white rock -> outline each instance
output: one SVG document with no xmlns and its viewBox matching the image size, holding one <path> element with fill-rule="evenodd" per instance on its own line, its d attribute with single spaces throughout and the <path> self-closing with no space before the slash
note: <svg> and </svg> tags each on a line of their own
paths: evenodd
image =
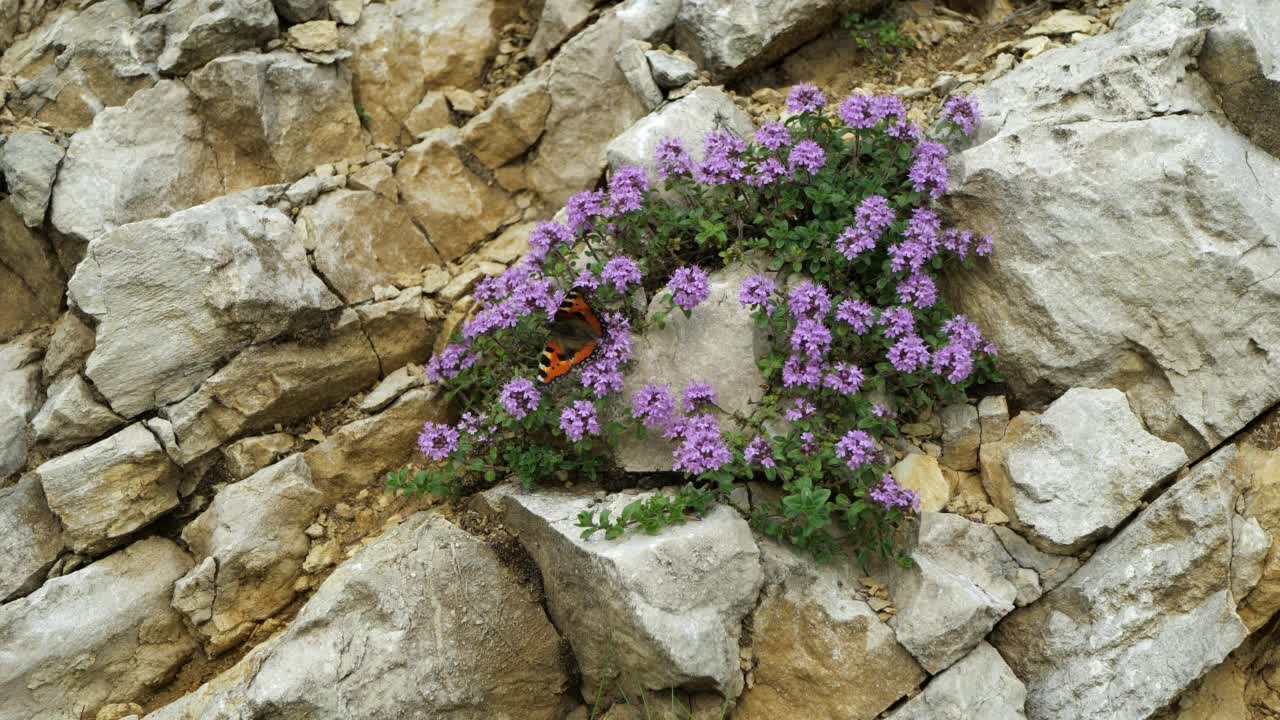
<svg viewBox="0 0 1280 720">
<path fill-rule="evenodd" d="M 1026 30 L 1024 34 L 1030 36 L 1042 36 L 1069 35 L 1075 33 L 1091 34 L 1099 23 L 1098 19 L 1070 10 L 1063 9 L 1053 13 Z"/>
<path fill-rule="evenodd" d="M 279 35 L 277 18 L 270 0 L 171 0 L 157 19 L 163 26 L 164 48 L 157 59 L 158 68 L 166 74 L 183 75 L 218 57 L 242 50 L 254 49 Z"/>
<path fill-rule="evenodd" d="M 409 365 L 392 372 L 370 391 L 368 395 L 360 402 L 359 407 L 363 412 L 372 413 L 382 410 L 407 391 L 422 386 L 425 382 L 421 366 Z"/>
<path fill-rule="evenodd" d="M 1280 44 L 1276 40 L 1280 35 L 1280 16 L 1264 2 L 1234 2 L 1230 0 L 1207 0 L 1204 4 L 1183 0 L 1175 0 L 1174 4 L 1195 12 L 1207 9 L 1215 12 L 1198 63 L 1199 72 L 1213 85 L 1224 112 L 1231 122 L 1255 144 L 1274 157 L 1280 157 L 1280 133 L 1273 120 L 1280 109 Z M 1142 21 L 1138 12 L 1122 15 L 1120 26 Z"/>
<path fill-rule="evenodd" d="M 1005 396 L 989 396 L 982 398 L 978 405 L 979 420 L 981 428 L 981 439 L 983 443 L 1001 441 L 1004 437 L 1010 417 L 1007 402 Z"/>
<path fill-rule="evenodd" d="M 67 311 L 54 323 L 53 332 L 42 365 L 46 381 L 58 378 L 68 371 L 77 371 L 82 369 L 84 361 L 94 346 L 94 332 L 73 312 Z"/>
<path fill-rule="evenodd" d="M 1038 584 L 1043 592 L 1051 590 L 1059 585 L 1073 574 L 1080 566 L 1080 561 L 1074 557 L 1044 553 L 1036 548 L 1015 532 L 1003 526 L 995 526 L 991 529 L 1017 564 L 1036 573 Z"/>
<path fill-rule="evenodd" d="M 530 42 L 527 50 L 531 58 L 538 62 L 544 61 L 557 46 L 574 33 L 581 29 L 588 19 L 592 8 L 596 4 L 594 0 L 545 0 L 534 35 Z"/>
<path fill-rule="evenodd" d="M 0 346 L 0 479 L 6 478 L 25 464 L 28 450 L 27 424 L 40 407 L 40 376 L 39 350 L 25 339 L 21 339 Z"/>
<path fill-rule="evenodd" d="M 1245 518 L 1235 515 L 1232 520 L 1232 532 L 1231 589 L 1233 597 L 1240 603 L 1257 584 L 1262 577 L 1268 553 L 1272 547 L 1273 539 L 1255 517 Z"/>
<path fill-rule="evenodd" d="M 1073 388 L 1052 404 L 1042 415 L 1024 412 L 1011 422 L 1003 440 L 982 447 L 983 484 L 993 504 L 1004 512 L 1027 537 L 1047 552 L 1070 553 L 1102 537 L 1136 510 L 1145 493 L 1186 463 L 1186 455 L 1179 446 L 1148 434 L 1120 391 Z"/>
<path fill-rule="evenodd" d="M 38 441 L 55 451 L 60 451 L 89 442 L 124 424 L 126 422 L 96 399 L 86 382 L 78 375 L 71 375 L 53 383 L 48 390 L 48 398 L 31 423 Z"/>
<path fill-rule="evenodd" d="M 930 681 L 921 694 L 916 696 L 888 716 L 887 720 L 1021 720 L 1027 720 L 1025 712 L 1026 688 L 992 646 L 982 641 L 964 658 Z"/>
<path fill-rule="evenodd" d="M 3 174 L 10 194 L 10 198 L 27 227 L 37 227 L 43 224 L 56 172 L 64 154 L 63 148 L 51 136 L 35 131 L 20 131 L 10 135 L 4 145 L 0 147 L 0 170 Z"/>
<path fill-rule="evenodd" d="M 653 79 L 660 88 L 671 89 L 680 87 L 697 78 L 698 65 L 688 57 L 660 50 L 649 50 L 644 54 L 649 63 Z"/>
<path fill-rule="evenodd" d="M 621 45 L 615 53 L 615 61 L 634 91 L 651 111 L 664 101 L 664 95 L 653 77 L 645 52 L 652 47 L 649 43 L 639 40 L 629 40 Z"/>
<path fill-rule="evenodd" d="M 44 578 L 46 572 L 58 557 L 63 548 L 61 525 L 48 507 L 39 480 L 33 475 L 28 475 L 12 486 L 0 490 L 0 602 L 5 602 L 35 589 Z"/>
<path fill-rule="evenodd" d="M 843 13 L 866 9 L 872 4 L 863 2 L 843 3 L 831 0 L 687 0 L 682 5 L 676 28 L 676 41 L 679 48 L 685 51 L 715 76 L 722 78 L 737 76 L 766 65 L 815 37 L 834 22 Z"/>
</svg>

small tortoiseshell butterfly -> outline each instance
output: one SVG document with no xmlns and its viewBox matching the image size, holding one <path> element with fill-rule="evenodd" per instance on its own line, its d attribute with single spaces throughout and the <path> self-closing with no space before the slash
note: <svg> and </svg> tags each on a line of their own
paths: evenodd
<svg viewBox="0 0 1280 720">
<path fill-rule="evenodd" d="M 543 384 L 548 383 L 568 373 L 577 365 L 587 360 L 596 349 L 603 335 L 602 324 L 580 293 L 574 292 L 567 295 L 557 311 L 550 325 L 551 335 L 541 356 L 539 364 L 539 379 Z"/>
</svg>

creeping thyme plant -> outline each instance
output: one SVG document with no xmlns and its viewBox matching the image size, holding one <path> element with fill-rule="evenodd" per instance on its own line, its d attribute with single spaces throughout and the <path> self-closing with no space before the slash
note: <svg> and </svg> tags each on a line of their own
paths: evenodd
<svg viewBox="0 0 1280 720">
<path fill-rule="evenodd" d="M 620 166 L 602 189 L 580 192 L 569 199 L 563 221 L 542 223 L 530 234 L 530 252 L 522 262 L 476 286 L 477 309 L 425 371 L 430 382 L 440 383 L 461 414 L 456 424 L 427 423 L 419 439 L 426 469 L 391 473 L 391 486 L 454 496 L 512 475 L 525 484 L 617 473 L 609 449 L 624 436 L 659 433 L 672 443 L 674 469 L 689 481 L 681 493 L 634 502 L 616 517 L 586 511 L 579 519 L 584 535 L 620 536 L 631 525 L 651 533 L 705 510 L 738 483 L 752 478 L 781 485 L 781 504 L 755 510 L 753 526 L 824 556 L 845 546 L 860 556 L 894 555 L 893 530 L 918 507 L 919 496 L 898 484 L 888 470 L 899 421 L 941 402 L 960 401 L 971 384 L 997 380 L 993 347 L 968 318 L 950 313 L 936 286 L 937 273 L 948 264 L 966 267 L 992 250 L 992 239 L 944 225 L 931 205 L 947 191 L 947 143 L 971 136 L 979 122 L 978 107 L 966 97 L 949 98 L 929 132 L 909 121 L 899 97 L 856 94 L 831 109 L 818 89 L 803 84 L 790 90 L 786 122 L 766 122 L 750 140 L 719 128 L 706 135 L 701 162 L 676 138 L 661 139 L 653 163 L 663 191 L 652 188 L 643 168 Z M 678 314 L 695 317 L 710 291 L 708 272 L 743 261 L 765 270 L 742 281 L 737 299 L 772 342 L 772 351 L 758 363 L 768 389 L 749 414 L 724 412 L 717 394 L 746 390 L 695 382 L 683 388 L 649 384 L 622 394 L 633 334 Z M 549 384 L 538 383 L 536 361 L 558 307 L 569 292 L 582 293 L 605 327 L 597 348 L 572 374 Z"/>
</svg>

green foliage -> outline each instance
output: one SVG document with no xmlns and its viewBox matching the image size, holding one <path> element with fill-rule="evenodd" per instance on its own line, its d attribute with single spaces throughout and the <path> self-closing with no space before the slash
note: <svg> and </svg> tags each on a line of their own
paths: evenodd
<svg viewBox="0 0 1280 720">
<path fill-rule="evenodd" d="M 715 493 L 695 487 L 690 484 L 681 489 L 674 497 L 659 493 L 644 499 L 634 501 L 627 505 L 616 519 L 611 519 L 609 509 L 595 513 L 586 510 L 577 517 L 577 526 L 585 528 L 581 534 L 582 539 L 587 539 L 601 530 L 609 540 L 620 538 L 628 528 L 635 526 L 651 535 L 658 533 L 662 528 L 685 523 L 687 513 L 691 512 L 700 517 L 704 516 L 716 497 Z"/>
<path fill-rule="evenodd" d="M 843 27 L 848 30 L 853 41 L 860 49 L 867 50 L 888 51 L 909 50 L 915 48 L 914 41 L 902 34 L 896 22 L 879 17 L 868 16 L 858 13 L 851 13 L 843 19 Z"/>
</svg>

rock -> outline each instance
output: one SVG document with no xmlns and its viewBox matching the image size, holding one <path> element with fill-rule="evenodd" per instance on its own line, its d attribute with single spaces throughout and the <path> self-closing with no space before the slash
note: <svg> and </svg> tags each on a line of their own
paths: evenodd
<svg viewBox="0 0 1280 720">
<path fill-rule="evenodd" d="M 568 682 L 560 663 L 559 638 L 533 594 L 520 584 L 492 550 L 445 520 L 422 513 L 389 530 L 337 570 L 323 583 L 282 634 L 258 647 L 227 673 L 148 716 L 148 720 L 212 720 L 232 711 L 245 720 L 267 720 L 286 707 L 312 720 L 376 720 L 399 716 L 409 707 L 423 717 L 505 717 L 550 720 L 560 717 L 560 696 Z"/>
<path fill-rule="evenodd" d="M 913 564 L 908 569 L 895 568 L 889 584 L 890 595 L 898 613 L 893 624 L 898 640 L 929 673 L 938 673 L 950 666 L 976 646 L 1000 619 L 1013 610 L 1018 591 L 1013 580 L 1020 569 L 989 527 L 950 514 L 921 513 L 918 530 L 907 548 Z"/>
<path fill-rule="evenodd" d="M 330 494 L 344 493 L 359 488 L 380 484 L 385 472 L 404 466 L 417 452 L 415 441 L 425 422 L 447 420 L 447 403 L 437 396 L 437 388 L 428 387 L 408 392 L 379 415 L 350 423 L 339 428 L 326 439 L 304 453 L 315 484 Z"/>
<path fill-rule="evenodd" d="M 53 332 L 43 362 L 43 372 L 46 379 L 58 378 L 66 372 L 76 372 L 82 369 L 85 360 L 94 347 L 94 331 L 90 328 L 73 312 L 66 312 L 53 324 Z"/>
<path fill-rule="evenodd" d="M 405 287 L 418 284 L 423 268 L 441 263 L 439 255 L 415 225 L 409 215 L 393 201 L 371 191 L 338 190 L 322 197 L 299 214 L 299 222 L 305 225 L 310 238 L 308 245 L 314 252 L 315 267 L 348 305 L 374 299 L 373 286 L 387 284 Z"/>
<path fill-rule="evenodd" d="M 888 716 L 887 720 L 968 720 L 974 718 L 986 720 L 1027 720 L 1024 711 L 1027 690 L 994 648 L 986 642 L 980 642 L 970 653 L 947 670 L 931 680 L 922 693 L 914 697 Z"/>
<path fill-rule="evenodd" d="M 1027 403 L 1043 402 L 1069 387 L 1117 387 L 1125 392 L 1151 432 L 1199 457 L 1280 399 L 1280 211 L 1271 188 L 1280 186 L 1280 162 L 1222 123 L 1193 69 L 1205 31 L 1191 13 L 1157 3 L 1131 4 L 1117 30 L 1026 63 L 978 93 L 977 99 L 991 115 L 978 132 L 978 144 L 958 156 L 946 204 L 954 216 L 998 237 L 998 249 L 973 272 L 953 275 L 943 284 L 954 308 L 975 320 L 1000 348 L 1010 387 Z M 1072 242 L 1063 242 L 1061 218 L 1070 218 Z M 1151 317 L 1177 316 L 1176 326 L 1160 327 Z M 1186 258 L 1196 259 L 1195 276 L 1185 274 Z"/>
<path fill-rule="evenodd" d="M 631 534 L 614 541 L 598 535 L 583 541 L 575 518 L 593 504 L 593 499 L 545 493 L 520 494 L 503 485 L 502 505 L 506 528 L 517 535 L 542 572 L 550 616 L 572 646 L 582 673 L 584 697 L 633 695 L 647 689 L 695 686 L 715 690 L 728 699 L 736 697 L 743 689 L 738 647 L 742 619 L 753 607 L 762 582 L 758 550 L 747 524 L 733 509 L 718 505 L 705 518 L 667 529 L 655 535 Z M 611 508 L 616 516 L 626 504 L 644 498 L 616 494 L 594 509 Z"/>
<path fill-rule="evenodd" d="M 959 404 L 943 407 L 940 413 L 943 428 L 942 435 L 943 454 L 941 459 L 942 463 L 956 470 L 969 471 L 978 469 L 978 452 L 982 439 L 980 421 L 978 410 L 973 405 Z"/>
<path fill-rule="evenodd" d="M 862 2 L 841 3 L 833 0 L 733 0 L 727 3 L 708 0 L 687 0 L 682 4 L 676 28 L 676 44 L 720 80 L 736 77 L 765 66 L 815 37 L 846 13 L 868 10 L 874 3 Z"/>
<path fill-rule="evenodd" d="M 893 466 L 890 471 L 899 484 L 918 493 L 920 498 L 919 512 L 939 512 L 947 505 L 950 498 L 950 485 L 944 477 L 937 460 L 927 455 L 911 453 Z"/>
<path fill-rule="evenodd" d="M 136 703 L 116 703 L 104 706 L 100 709 L 95 717 L 95 720 L 128 720 L 131 718 L 139 718 L 144 712 L 142 706 Z"/>
<path fill-rule="evenodd" d="M 657 187 L 660 182 L 655 169 L 655 152 L 658 142 L 667 137 L 674 137 L 681 140 L 695 162 L 702 162 L 705 135 L 721 126 L 742 137 L 749 137 L 755 132 L 750 116 L 737 107 L 730 96 L 718 87 L 704 86 L 638 121 L 608 145 L 607 156 L 611 168 L 616 169 L 623 165 L 639 165 L 649 172 L 650 183 Z"/>
<path fill-rule="evenodd" d="M 299 448 L 299 440 L 291 434 L 281 432 L 246 438 L 225 446 L 222 451 L 226 467 L 231 476 L 237 480 L 245 478 L 270 465 Z"/>
<path fill-rule="evenodd" d="M 1172 701 L 1185 687 L 1223 660 L 1245 637 L 1247 630 L 1235 613 L 1229 588 L 1231 553 L 1231 491 L 1224 478 L 1237 453 L 1232 446 L 1203 461 L 1141 513 L 1068 580 L 1032 605 L 1016 611 L 998 627 L 991 641 L 1027 686 L 1027 716 L 1042 719 L 1147 717 Z"/>
<path fill-rule="evenodd" d="M 284 198 L 291 207 L 304 209 L 322 195 L 338 190 L 340 185 L 339 178 L 332 175 L 321 176 L 317 175 L 308 175 L 293 183 L 284 192 Z M 311 242 L 309 238 L 304 244 L 308 250 L 312 250 Z"/>
<path fill-rule="evenodd" d="M 1232 518 L 1233 538 L 1230 588 L 1234 597 L 1241 601 L 1256 587 L 1263 574 L 1265 562 L 1273 541 L 1271 537 L 1261 526 L 1256 518 L 1245 519 L 1237 515 Z"/>
<path fill-rule="evenodd" d="M 51 580 L 31 595 L 0 607 L 0 696 L 4 697 L 7 717 L 51 720 L 89 716 L 103 704 L 137 701 L 168 680 L 192 654 L 197 646 L 185 629 L 178 614 L 168 606 L 173 583 L 191 567 L 191 558 L 168 539 L 148 538 L 73 573 Z"/>
<path fill-rule="evenodd" d="M 178 445 L 181 464 L 186 465 L 215 450 L 226 441 L 246 433 L 295 422 L 337 403 L 377 380 L 380 374 L 378 360 L 355 312 L 348 309 L 325 338 L 317 340 L 305 340 L 256 346 L 242 352 L 203 383 L 197 391 L 181 401 L 162 410 L 162 415 L 172 423 Z"/>
<path fill-rule="evenodd" d="M 755 611 L 751 627 L 754 686 L 745 692 L 734 717 L 746 720 L 788 718 L 801 711 L 809 717 L 873 718 L 925 681 L 926 674 L 865 602 L 850 594 L 859 581 L 850 568 L 839 563 L 819 565 L 795 551 L 767 540 L 761 543 L 769 583 Z"/>
<path fill-rule="evenodd" d="M 314 20 L 295 25 L 289 28 L 286 33 L 286 42 L 291 46 L 301 51 L 320 52 L 333 52 L 338 50 L 338 42 L 337 23 L 331 20 Z"/>
<path fill-rule="evenodd" d="M 1059 585 L 1073 574 L 1080 567 L 1080 561 L 1074 557 L 1048 554 L 1040 551 L 1015 532 L 1005 527 L 996 526 L 991 529 L 1015 562 L 1023 568 L 1034 571 L 1041 591 L 1048 592 Z"/>
<path fill-rule="evenodd" d="M 93 441 L 126 422 L 96 399 L 88 385 L 79 375 L 71 375 L 53 383 L 49 388 L 47 401 L 31 423 L 37 440 L 55 453 Z"/>
<path fill-rule="evenodd" d="M 551 72 L 545 70 L 535 70 L 522 83 L 503 93 L 484 111 L 474 117 L 463 127 L 461 137 L 473 154 L 488 167 L 496 168 L 518 158 L 537 142 L 544 130 L 552 102 L 548 87 Z"/>
<path fill-rule="evenodd" d="M 1042 35 L 1029 38 L 1014 45 L 1013 49 L 1020 51 L 1022 55 L 1022 60 L 1029 60 L 1055 47 L 1061 47 L 1061 45 L 1052 41 L 1049 37 Z"/>
<path fill-rule="evenodd" d="M 97 321 L 97 345 L 88 360 L 86 374 L 118 414 L 130 418 L 151 408 L 183 399 L 214 371 L 225 357 L 250 343 L 266 341 L 285 332 L 315 324 L 340 303 L 312 273 L 291 221 L 279 211 L 256 205 L 252 193 L 230 196 L 162 218 L 123 226 L 93 241 L 88 249 L 92 261 L 81 263 L 69 284 L 70 302 Z"/>
<path fill-rule="evenodd" d="M 442 90 L 447 87 L 478 88 L 485 67 L 497 49 L 499 29 L 514 17 L 518 4 L 499 0 L 481 0 L 462 4 L 430 0 L 393 0 L 366 6 L 354 27 L 342 29 L 343 43 L 353 54 L 349 62 L 356 102 L 368 119 L 368 127 L 375 143 L 393 143 L 399 141 L 404 131 L 402 122 L 428 90 Z"/>
<path fill-rule="evenodd" d="M 374 413 L 383 409 L 396 399 L 409 390 L 422 386 L 425 382 L 421 366 L 407 365 L 387 375 L 359 404 L 359 410 L 368 413 Z"/>
<path fill-rule="evenodd" d="M 1271 119 L 1280 111 L 1280 55 L 1274 39 L 1280 35 L 1280 25 L 1274 12 L 1268 12 L 1262 4 L 1210 0 L 1205 3 L 1180 2 L 1174 3 L 1194 11 L 1207 11 L 1214 13 L 1198 63 L 1198 71 L 1213 87 L 1228 119 L 1257 146 L 1274 157 L 1280 157 L 1280 134 Z"/>
<path fill-rule="evenodd" d="M 0 590 L 0 603 L 9 601 L 35 590 L 63 549 L 62 529 L 57 519 L 49 509 L 38 478 L 28 475 L 12 486 L 0 490 Z"/>
<path fill-rule="evenodd" d="M 979 420 L 981 428 L 981 439 L 983 443 L 992 442 L 1003 440 L 1010 419 L 1008 405 L 1004 396 L 989 396 L 981 399 L 978 406 Z"/>
<path fill-rule="evenodd" d="M 3 174 L 10 194 L 10 200 L 27 227 L 37 227 L 43 224 L 57 168 L 64 155 L 64 149 L 51 136 L 35 131 L 22 131 L 11 134 L 0 150 L 0 170 Z"/>
<path fill-rule="evenodd" d="M 634 91 L 642 100 L 649 111 L 656 108 L 664 101 L 664 94 L 655 81 L 645 54 L 652 46 L 645 41 L 633 39 L 623 43 L 615 52 L 615 61 Z"/>
<path fill-rule="evenodd" d="M 392 300 L 363 305 L 356 308 L 363 329 L 378 358 L 381 369 L 397 368 L 409 363 L 425 363 L 431 355 L 433 345 L 439 334 L 439 312 L 434 303 L 424 297 L 421 289 L 415 286 L 404 290 Z"/>
<path fill-rule="evenodd" d="M 544 62 L 554 49 L 584 26 L 597 0 L 547 0 L 543 5 L 536 29 L 527 49 L 528 55 L 539 63 Z"/>
<path fill-rule="evenodd" d="M 357 24 L 361 16 L 363 9 L 363 4 L 362 0 L 329 0 L 329 12 L 331 17 L 341 24 L 346 25 L 353 25 Z"/>
<path fill-rule="evenodd" d="M 422 99 L 409 113 L 403 122 L 404 127 L 414 139 L 420 139 L 432 130 L 452 126 L 451 110 L 443 92 L 434 91 L 426 93 Z"/>
<path fill-rule="evenodd" d="M 34 471 L 40 479 L 50 507 L 63 524 L 68 546 L 79 553 L 98 554 L 120 543 L 132 532 L 148 524 L 177 505 L 178 473 L 154 436 L 139 422 L 101 441 L 43 463 Z"/>
<path fill-rule="evenodd" d="M 247 53 L 218 57 L 186 79 L 194 96 L 200 101 L 208 140 L 218 156 L 220 172 L 235 179 L 232 189 L 298 179 L 320 164 L 360 159 L 364 153 L 360 123 L 355 111 L 349 74 L 337 66 L 317 65 L 289 52 L 279 51 L 265 54 Z M 301 33 L 312 39 L 317 33 L 298 30 L 302 24 L 289 29 L 293 39 Z"/>
<path fill-rule="evenodd" d="M 690 382 L 710 383 L 717 391 L 721 407 L 728 412 L 749 415 L 751 406 L 763 397 L 765 384 L 755 360 L 765 353 L 765 341 L 758 334 L 750 314 L 737 300 L 742 279 L 759 270 L 748 263 L 738 263 L 710 274 L 708 299 L 694 309 L 688 318 L 678 311 L 667 317 L 663 328 L 657 328 L 653 317 L 662 307 L 656 299 L 649 307 L 649 331 L 632 339 L 633 353 L 631 365 L 624 380 L 624 407 L 630 407 L 631 397 L 647 384 L 669 385 L 674 398 Z M 619 466 L 630 472 L 670 471 L 673 463 L 671 452 L 674 446 L 655 431 L 642 441 L 628 435 L 621 438 L 616 450 Z"/>
<path fill-rule="evenodd" d="M 293 25 L 291 29 L 314 22 L 326 22 L 329 4 L 328 0 L 273 0 L 273 4 L 278 15 L 285 20 L 299 25 Z"/>
<path fill-rule="evenodd" d="M 1040 416 L 1026 411 L 1011 421 L 1003 441 L 984 444 L 982 451 L 983 484 L 992 501 L 1041 549 L 1062 554 L 1073 552 L 1106 535 L 1136 509 L 1145 494 L 1187 462 L 1186 454 L 1177 445 L 1148 434 L 1120 391 L 1073 388 L 1056 401 Z"/>
<path fill-rule="evenodd" d="M 269 0 L 171 0 L 156 20 L 163 32 L 163 48 L 156 61 L 161 72 L 170 75 L 184 75 L 219 57 L 240 51 L 255 49 L 276 38 L 279 33 L 277 17 Z"/>
<path fill-rule="evenodd" d="M 1011 53 L 999 53 L 992 62 L 992 67 L 980 77 L 981 82 L 985 83 L 989 83 L 1002 76 L 1012 70 L 1017 63 L 1017 59 Z"/>
<path fill-rule="evenodd" d="M 38 348 L 20 338 L 6 345 L 0 345 L 0 479 L 4 479 L 23 467 L 26 461 L 29 445 L 27 433 L 27 424 L 40 406 L 40 370 Z"/>
<path fill-rule="evenodd" d="M 1076 33 L 1092 34 L 1099 25 L 1098 19 L 1070 10 L 1059 10 L 1044 18 L 1026 30 L 1024 34 L 1030 36 L 1049 36 L 1068 35 Z"/>
<path fill-rule="evenodd" d="M 465 254 L 494 232 L 515 209 L 514 203 L 503 192 L 488 185 L 485 180 L 466 167 L 459 152 L 458 132 L 451 127 L 427 133 L 421 142 L 408 148 L 397 166 L 396 175 L 405 207 L 419 227 L 423 228 L 443 261 L 451 261 Z"/>
<path fill-rule="evenodd" d="M 354 190 L 366 190 L 375 192 L 394 202 L 398 201 L 399 197 L 398 186 L 394 178 L 394 172 L 389 164 L 385 162 L 375 162 L 352 173 L 348 178 L 347 188 Z"/>
<path fill-rule="evenodd" d="M 696 79 L 698 68 L 697 64 L 683 54 L 670 53 L 662 50 L 648 50 L 645 54 L 654 80 L 661 89 L 672 89 L 680 87 Z"/>
<path fill-rule="evenodd" d="M 466 116 L 476 115 L 483 107 L 483 100 L 478 94 L 462 88 L 451 88 L 444 90 L 444 95 L 452 112 Z"/>
<path fill-rule="evenodd" d="M 285 607 L 295 597 L 294 582 L 301 575 L 303 562 L 311 544 L 304 532 L 324 503 L 324 495 L 312 485 L 308 465 L 298 453 L 219 491 L 209 508 L 184 528 L 182 535 L 197 562 L 213 561 L 209 602 L 194 611 L 181 608 L 202 635 L 211 654 L 220 654 L 246 638 L 256 624 Z"/>
<path fill-rule="evenodd" d="M 1280 545 L 1274 541 L 1280 534 L 1280 453 L 1275 450 L 1265 451 L 1253 445 L 1243 444 L 1238 446 L 1237 461 L 1231 465 L 1233 484 L 1241 498 L 1238 509 L 1244 516 L 1243 520 L 1246 525 L 1256 522 L 1272 541 L 1262 564 L 1261 575 L 1248 594 L 1235 596 L 1238 614 L 1251 632 L 1261 628 L 1280 608 Z M 1247 533 L 1255 537 L 1247 537 L 1242 527 L 1241 540 L 1253 540 L 1249 543 L 1233 544 L 1233 586 L 1246 586 L 1254 573 L 1252 569 L 1261 540 L 1253 529 Z M 1235 534 L 1236 515 L 1233 519 L 1233 542 Z M 1244 576 L 1236 580 L 1237 571 Z M 1246 567 L 1250 571 L 1244 575 Z"/>
<path fill-rule="evenodd" d="M 63 273 L 56 257 L 44 238 L 27 228 L 10 200 L 0 200 L 0 342 L 53 321 L 58 315 L 65 286 Z"/>
</svg>

